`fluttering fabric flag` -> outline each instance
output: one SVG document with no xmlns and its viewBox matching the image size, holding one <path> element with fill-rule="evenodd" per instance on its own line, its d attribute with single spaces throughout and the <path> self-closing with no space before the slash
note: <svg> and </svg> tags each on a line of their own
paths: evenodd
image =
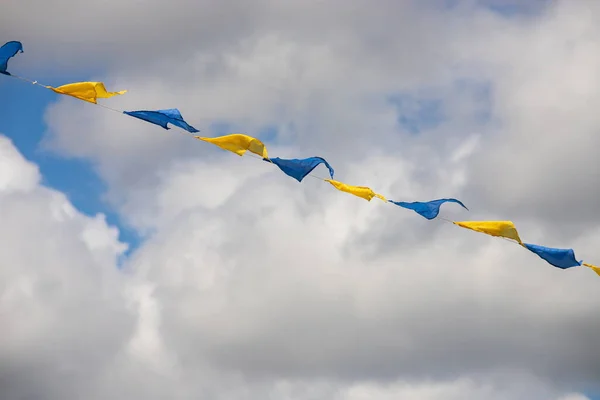
<svg viewBox="0 0 600 400">
<path fill-rule="evenodd" d="M 600 276 L 600 267 L 595 266 L 587 263 L 582 263 L 582 265 L 587 267 L 593 270 L 596 274 Z"/>
<path fill-rule="evenodd" d="M 23 53 L 23 47 L 21 42 L 17 41 L 9 41 L 0 47 L 0 73 L 6 75 L 12 75 L 7 71 L 8 65 L 8 60 L 13 57 L 18 53 Z"/>
<path fill-rule="evenodd" d="M 368 201 L 375 197 L 376 197 L 384 201 L 388 200 L 383 196 L 374 192 L 373 190 L 367 187 L 359 186 L 354 186 L 348 185 L 344 183 L 328 179 L 324 179 L 332 185 L 337 189 L 341 191 L 349 193 L 362 198 Z"/>
<path fill-rule="evenodd" d="M 280 168 L 284 173 L 300 182 L 319 165 L 323 164 L 328 168 L 330 177 L 334 178 L 334 170 L 328 162 L 324 158 L 318 157 L 311 157 L 303 159 L 283 159 L 276 157 L 277 158 L 263 159 L 268 162 L 271 162 Z"/>
<path fill-rule="evenodd" d="M 469 209 L 460 201 L 456 199 L 452 198 L 446 198 L 442 199 L 439 199 L 426 202 L 398 202 L 391 200 L 388 201 L 403 208 L 411 209 L 425 218 L 429 220 L 433 219 L 439 215 L 440 207 L 443 204 L 447 202 L 457 203 L 458 204 L 467 210 Z"/>
<path fill-rule="evenodd" d="M 453 222 L 454 224 L 464 228 L 473 230 L 482 233 L 498 237 L 503 237 L 517 241 L 519 244 L 523 244 L 521 240 L 514 224 L 512 221 L 464 221 L 460 222 Z"/>
<path fill-rule="evenodd" d="M 57 93 L 67 95 L 89 102 L 96 104 L 98 98 L 109 98 L 118 95 L 122 95 L 128 91 L 124 90 L 115 92 L 108 92 L 102 82 L 78 82 L 76 83 L 67 84 L 56 88 L 50 86 L 46 86 L 47 88 L 52 90 Z"/>
<path fill-rule="evenodd" d="M 212 138 L 196 136 L 194 138 L 207 142 L 242 156 L 247 150 L 259 156 L 265 161 L 275 164 L 286 174 L 300 182 L 320 164 L 324 164 L 329 170 L 330 179 L 324 179 L 338 190 L 346 192 L 369 201 L 375 197 L 387 202 L 386 198 L 367 187 L 349 185 L 333 180 L 334 170 L 323 157 L 311 157 L 303 159 L 285 159 L 277 158 L 269 159 L 266 147 L 260 140 L 243 134 L 231 134 L 224 136 Z M 556 268 L 566 269 L 582 265 L 591 269 L 600 277 L 600 267 L 579 261 L 575 257 L 573 249 L 551 248 L 522 242 L 512 221 L 459 221 L 452 224 L 488 235 L 512 239 Z M 98 98 L 109 98 L 126 93 L 127 90 L 108 92 L 102 82 L 77 82 L 56 87 L 43 86 L 57 93 L 70 96 L 96 104 Z M 184 120 L 178 109 L 168 109 L 151 111 L 147 110 L 123 111 L 125 114 L 168 129 L 168 124 L 179 127 L 191 133 L 200 132 Z M 414 211 L 430 221 L 439 215 L 441 205 L 448 202 L 458 204 L 468 210 L 461 201 L 453 198 L 445 198 L 424 202 L 398 202 L 389 200 L 393 204 Z M 11 75 L 7 70 L 9 60 L 17 54 L 23 52 L 23 44 L 18 41 L 9 41 L 0 47 L 0 74 Z M 38 81 L 28 81 L 36 85 Z"/>
<path fill-rule="evenodd" d="M 552 248 L 533 244 L 523 243 L 523 246 L 540 257 L 550 264 L 561 269 L 565 269 L 581 265 L 581 261 L 577 261 L 573 249 L 566 249 Z"/>
<path fill-rule="evenodd" d="M 165 110 L 148 111 L 144 110 L 138 111 L 124 111 L 123 113 L 131 116 L 160 126 L 167 130 L 169 129 L 168 124 L 170 123 L 175 126 L 177 126 L 191 133 L 199 132 L 200 131 L 187 123 L 183 118 L 179 110 L 177 109 L 163 109 Z"/>
<path fill-rule="evenodd" d="M 242 134 L 232 134 L 213 138 L 194 136 L 195 138 L 215 145 L 225 150 L 230 151 L 241 156 L 247 151 L 260 156 L 264 159 L 268 159 L 268 153 L 264 144 L 258 139 Z"/>
</svg>

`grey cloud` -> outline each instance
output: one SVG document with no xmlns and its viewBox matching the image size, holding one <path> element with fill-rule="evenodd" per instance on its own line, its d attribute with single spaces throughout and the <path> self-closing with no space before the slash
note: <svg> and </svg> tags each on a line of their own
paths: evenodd
<svg viewBox="0 0 600 400">
<path fill-rule="evenodd" d="M 491 35 L 490 48 L 494 48 L 494 55 L 485 50 L 484 57 L 491 61 L 486 68 L 493 75 L 501 68 L 506 72 L 496 75 L 494 87 L 494 112 L 502 125 L 489 133 L 481 149 L 473 158 L 470 170 L 469 196 L 478 197 L 490 207 L 522 219 L 533 217 L 546 223 L 548 230 L 566 230 L 571 234 L 587 231 L 598 212 L 596 187 L 599 180 L 597 162 L 593 152 L 597 145 L 597 119 L 594 110 L 598 102 L 595 77 L 597 61 L 594 50 L 600 43 L 594 39 L 596 9 L 585 2 L 557 2 L 531 31 L 524 27 L 511 33 Z"/>
<path fill-rule="evenodd" d="M 417 380 L 426 377 L 453 379 L 464 374 L 514 368 L 532 371 L 568 388 L 595 380 L 597 354 L 593 350 L 593 333 L 599 326 L 594 316 L 594 274 L 589 270 L 557 271 L 519 247 L 470 232 L 445 230 L 433 234 L 424 245 L 391 247 L 380 257 L 360 257 L 346 249 L 364 249 L 355 234 L 376 235 L 381 226 L 365 215 L 383 215 L 395 211 L 353 201 L 335 192 L 324 192 L 319 207 L 326 207 L 320 218 L 305 218 L 296 212 L 298 199 L 281 200 L 282 191 L 266 181 L 258 187 L 243 189 L 220 208 L 193 211 L 148 242 L 153 249 L 156 243 L 171 243 L 176 247 L 164 253 L 138 254 L 129 267 L 157 285 L 154 295 L 163 308 L 161 334 L 187 369 L 206 359 L 215 367 L 238 372 L 252 379 L 289 378 L 393 381 L 399 376 Z M 423 221 L 406 218 L 402 230 L 412 233 Z M 567 293 L 574 284 L 579 293 Z M 251 210 L 259 205 L 269 212 Z M 568 316 L 577 309 L 577 317 Z"/>
<path fill-rule="evenodd" d="M 338 1 L 325 3 L 307 2 L 289 2 L 282 4 L 262 1 L 254 2 L 250 6 L 247 2 L 221 3 L 210 1 L 201 2 L 184 0 L 168 3 L 152 1 L 143 4 L 112 1 L 81 4 L 75 1 L 64 1 L 58 4 L 35 0 L 7 2 L 2 18 L 1 35 L 26 42 L 35 58 L 50 61 L 55 65 L 74 68 L 97 63 L 122 66 L 121 58 L 130 63 L 151 61 L 172 56 L 181 57 L 191 51 L 209 51 L 237 48 L 242 41 L 262 36 L 266 32 L 272 32 L 291 41 L 306 42 L 323 42 L 324 36 L 346 46 L 375 46 L 398 50 L 388 34 L 390 27 L 401 35 L 412 30 L 411 26 L 398 22 L 416 17 L 429 24 L 427 14 L 417 13 L 413 2 L 382 1 L 377 8 L 364 0 L 350 4 Z M 431 41 L 430 35 L 410 38 L 420 44 Z M 360 43 L 348 40 L 347 34 L 358 31 Z M 375 57 L 371 62 L 379 61 Z"/>
</svg>

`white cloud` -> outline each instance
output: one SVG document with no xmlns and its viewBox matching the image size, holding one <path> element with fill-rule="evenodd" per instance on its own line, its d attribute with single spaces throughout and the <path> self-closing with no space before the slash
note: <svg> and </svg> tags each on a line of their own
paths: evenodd
<svg viewBox="0 0 600 400">
<path fill-rule="evenodd" d="M 15 152 L 11 142 L 7 138 L 3 137 L 0 142 L 0 189 L 3 193 L 24 192 L 29 191 L 39 183 L 40 177 L 37 167 L 29 163 L 17 152 Z"/>
<path fill-rule="evenodd" d="M 111 229 L 98 219 L 82 216 L 61 194 L 36 185 L 24 194 L 2 194 L 4 228 L 2 240 L 12 252 L 3 252 L 3 326 L 9 326 L 3 337 L 0 355 L 6 361 L 2 376 L 9 398 L 25 394 L 56 398 L 78 398 L 85 392 L 92 398 L 144 396 L 148 398 L 211 396 L 215 398 L 337 398 L 342 399 L 440 397 L 486 395 L 492 398 L 549 398 L 546 393 L 560 393 L 549 384 L 538 384 L 519 390 L 513 381 L 491 385 L 480 377 L 468 382 L 462 375 L 494 369 L 506 362 L 530 369 L 539 352 L 552 351 L 558 363 L 585 362 L 573 347 L 559 349 L 556 344 L 574 336 L 573 331 L 556 324 L 576 309 L 593 316 L 594 281 L 585 282 L 585 271 L 569 275 L 542 268 L 519 271 L 525 254 L 508 252 L 502 242 L 488 242 L 479 255 L 461 253 L 463 238 L 448 241 L 448 232 L 438 232 L 420 250 L 390 252 L 370 263 L 347 247 L 358 230 L 369 234 L 367 215 L 383 216 L 388 209 L 330 191 L 326 198 L 306 203 L 307 197 L 295 196 L 287 202 L 279 201 L 294 181 L 285 179 L 233 191 L 232 198 L 207 210 L 201 206 L 185 212 L 170 225 L 159 219 L 162 229 L 136 253 L 125 272 L 118 272 L 114 262 L 122 248 Z M 497 265 L 506 265 L 505 270 L 479 267 L 477 260 L 498 257 Z M 447 265 L 460 265 L 460 272 L 442 268 L 432 256 L 431 245 Z M 397 222 L 416 225 L 424 222 L 399 212 Z M 528 294 L 537 285 L 543 285 L 545 293 L 533 301 Z M 419 383 L 423 373 L 452 379 Z M 10 165 L 16 174 L 33 166 L 24 162 Z M 503 320 L 522 329 L 512 333 L 502 329 Z M 535 336 L 540 350 L 528 346 L 527 336 Z M 584 316 L 579 321 L 579 333 L 584 336 L 594 328 L 581 326 Z M 350 214 L 356 214 L 358 223 L 342 226 Z M 4 153 L 18 159 L 15 149 L 7 145 Z M 261 198 L 268 199 L 266 208 L 255 210 Z M 578 292 L 564 292 L 565 286 L 578 285 Z M 245 216 L 253 223 L 244 225 L 234 223 Z M 171 181 L 191 180 L 185 172 Z M 86 240 L 86 233 L 94 230 L 95 241 Z M 555 300 L 560 291 L 563 312 Z M 448 364 L 460 356 L 460 365 Z"/>
<path fill-rule="evenodd" d="M 114 228 L 108 227 L 101 217 L 90 218 L 75 210 L 63 194 L 39 185 L 40 178 L 36 166 L 26 161 L 7 138 L 2 136 L 0 140 L 0 151 L 2 155 L 2 175 L 12 177 L 0 190 L 0 239 L 2 243 L 0 277 L 0 324 L 3 330 L 0 339 L 1 378 L 4 398 L 37 397 L 46 390 L 60 394 L 62 385 L 55 383 L 68 379 L 94 380 L 96 374 L 112 362 L 113 353 L 120 349 L 134 322 L 133 316 L 127 311 L 120 289 L 123 283 L 115 266 L 115 260 L 123 250 L 123 245 L 116 240 Z"/>
<path fill-rule="evenodd" d="M 158 231 L 128 267 L 155 285 L 154 297 L 162 306 L 161 334 L 185 364 L 205 363 L 255 376 L 312 376 L 391 379 L 396 376 L 430 374 L 446 377 L 511 365 L 538 369 L 565 382 L 572 379 L 562 372 L 562 364 L 590 365 L 597 356 L 580 340 L 597 326 L 592 298 L 596 298 L 594 275 L 587 269 L 565 272 L 549 267 L 533 255 L 507 243 L 429 223 L 411 215 L 377 203 L 370 204 L 322 188 L 321 198 L 308 205 L 302 195 L 285 196 L 285 183 L 272 179 L 251 187 L 244 187 L 218 207 L 189 209 Z M 396 248 L 389 246 L 376 252 L 380 227 L 395 233 Z M 575 308 L 579 311 L 578 334 L 565 321 Z M 411 238 L 415 231 L 427 231 L 418 241 Z M 460 364 L 451 369 L 452 360 L 460 358 Z M 577 285 L 577 293 L 566 289 Z M 534 347 L 528 338 L 536 338 Z"/>
<path fill-rule="evenodd" d="M 562 1 L 554 3 L 536 24 L 517 28 L 511 33 L 496 31 L 490 34 L 485 48 L 475 53 L 481 69 L 494 78 L 494 113 L 499 125 L 482 146 L 470 169 L 472 193 L 481 197 L 489 206 L 523 219 L 533 217 L 546 221 L 548 228 L 563 230 L 576 223 L 575 231 L 585 229 L 597 223 L 598 208 L 596 186 L 600 179 L 600 167 L 593 151 L 599 145 L 597 132 L 599 121 L 595 111 L 599 105 L 597 69 L 600 62 L 597 49 L 600 45 L 596 20 L 599 9 L 585 1 Z"/>
</svg>

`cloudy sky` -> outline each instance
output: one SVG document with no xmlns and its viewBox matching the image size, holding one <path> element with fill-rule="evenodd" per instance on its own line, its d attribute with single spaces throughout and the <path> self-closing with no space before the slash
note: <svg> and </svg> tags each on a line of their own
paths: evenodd
<svg viewBox="0 0 600 400">
<path fill-rule="evenodd" d="M 61 399 L 367 400 L 410 399 L 575 400 L 600 399 L 600 350 L 595 339 L 600 331 L 600 279 L 588 268 L 556 269 L 518 246 L 438 221 L 427 221 L 414 213 L 376 200 L 368 203 L 311 178 L 298 183 L 266 163 L 237 156 L 192 138 L 3 76 L 0 84 L 0 392 L 5 400 Z M 589 0 L 351 0 L 228 1 L 204 0 L 91 1 L 3 0 L 0 15 L 0 42 L 22 40 L 25 52 L 10 60 L 9 70 L 53 86 L 84 80 L 103 80 L 109 90 L 129 89 L 129 93 L 102 102 L 124 110 L 179 108 L 187 121 L 208 136 L 239 132 L 263 139 L 271 155 L 286 158 L 325 157 L 336 170 L 336 178 L 349 184 L 369 186 L 393 200 L 412 201 L 457 196 L 471 209 L 445 205 L 442 216 L 459 220 L 514 220 L 524 241 L 553 247 L 574 248 L 578 258 L 600 263 L 600 160 L 595 153 L 600 144 L 600 3 Z"/>
</svg>

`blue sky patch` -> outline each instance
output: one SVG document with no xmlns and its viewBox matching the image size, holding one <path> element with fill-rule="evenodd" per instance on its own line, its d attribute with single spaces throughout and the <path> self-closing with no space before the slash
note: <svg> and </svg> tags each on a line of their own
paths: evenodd
<svg viewBox="0 0 600 400">
<path fill-rule="evenodd" d="M 484 9 L 506 18 L 509 18 L 521 16 L 532 16 L 539 13 L 551 4 L 552 0 L 478 0 L 474 3 L 461 0 L 438 0 L 437 5 L 441 8 L 447 10 L 454 10 L 462 6 L 470 6 L 470 9 Z"/>
<path fill-rule="evenodd" d="M 456 92 L 457 96 L 470 99 L 472 103 L 472 107 L 470 109 L 474 110 L 472 117 L 477 123 L 483 125 L 488 123 L 492 120 L 493 94 L 493 88 L 491 82 L 488 81 L 469 79 L 456 80 L 453 86 L 453 91 Z"/>
<path fill-rule="evenodd" d="M 142 241 L 134 230 L 125 225 L 116 212 L 107 204 L 101 200 L 106 190 L 105 184 L 94 171 L 91 164 L 84 160 L 62 158 L 40 149 L 39 144 L 47 128 L 43 118 L 45 110 L 52 102 L 56 101 L 56 95 L 50 91 L 9 77 L 0 77 L 5 79 L 0 80 L 0 102 L 3 106 L 0 110 L 0 132 L 10 138 L 14 144 L 25 157 L 39 166 L 43 184 L 64 193 L 78 210 L 87 215 L 93 216 L 98 213 L 102 213 L 106 215 L 108 223 L 119 228 L 119 240 L 129 244 L 128 255 L 137 248 Z M 63 81 L 76 81 L 76 79 L 67 80 Z"/>
<path fill-rule="evenodd" d="M 434 128 L 442 123 L 445 119 L 442 100 L 438 99 L 434 99 L 418 98 L 409 94 L 397 94 L 389 97 L 388 101 L 394 105 L 398 113 L 397 121 L 404 129 L 413 134 L 421 133 L 422 131 Z"/>
</svg>

